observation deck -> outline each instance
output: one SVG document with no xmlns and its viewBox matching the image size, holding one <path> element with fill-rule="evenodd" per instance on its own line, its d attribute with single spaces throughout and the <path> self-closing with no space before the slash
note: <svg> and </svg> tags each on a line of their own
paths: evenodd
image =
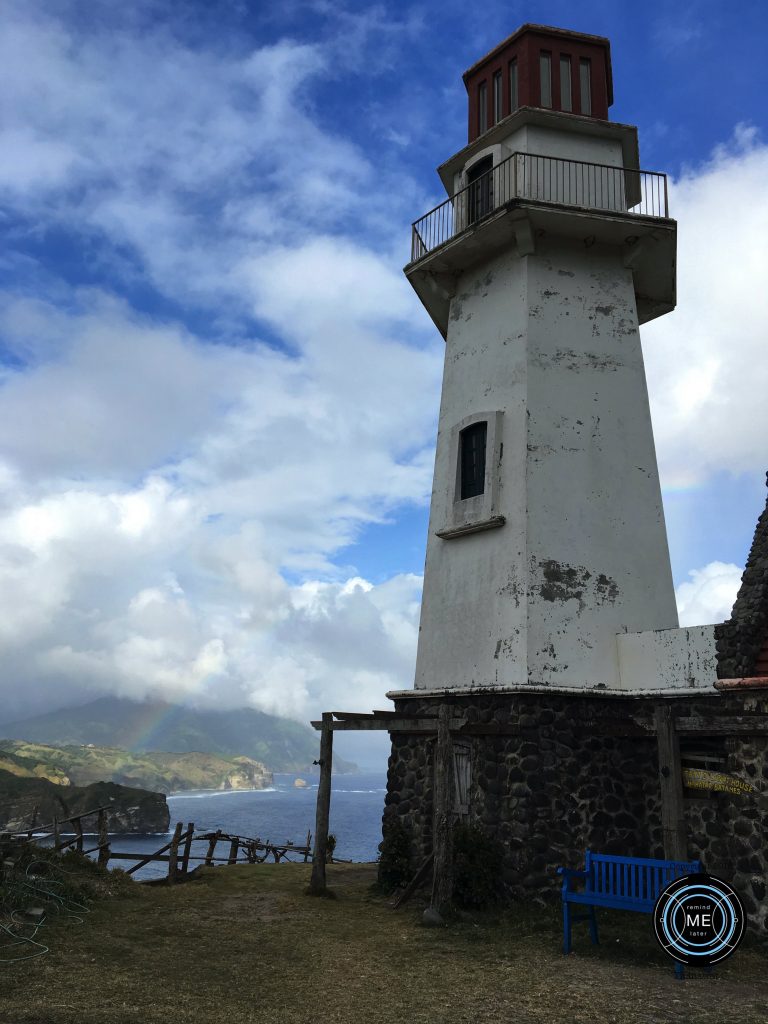
<svg viewBox="0 0 768 1024">
<path fill-rule="evenodd" d="M 676 221 L 669 219 L 667 176 L 662 173 L 526 152 L 514 152 L 412 223 L 411 259 L 404 271 L 444 338 L 446 334 L 450 300 L 458 273 L 515 244 L 520 257 L 535 252 L 536 239 L 551 235 L 581 240 L 586 247 L 599 243 L 622 247 L 624 264 L 633 271 L 639 320 L 642 324 L 675 308 Z"/>
</svg>

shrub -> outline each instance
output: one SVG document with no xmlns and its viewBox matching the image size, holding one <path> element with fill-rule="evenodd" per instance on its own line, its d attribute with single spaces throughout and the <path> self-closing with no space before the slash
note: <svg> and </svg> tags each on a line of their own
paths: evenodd
<svg viewBox="0 0 768 1024">
<path fill-rule="evenodd" d="M 503 845 L 478 825 L 459 822 L 455 825 L 453 833 L 454 877 L 453 897 L 457 904 L 466 907 L 482 907 L 499 900 L 502 892 Z"/>
<path fill-rule="evenodd" d="M 380 851 L 378 877 L 379 886 L 386 892 L 391 891 L 398 886 L 406 884 L 410 880 L 411 874 L 411 846 L 409 833 L 398 817 L 385 818 L 383 829 L 383 838 L 379 847 Z"/>
</svg>

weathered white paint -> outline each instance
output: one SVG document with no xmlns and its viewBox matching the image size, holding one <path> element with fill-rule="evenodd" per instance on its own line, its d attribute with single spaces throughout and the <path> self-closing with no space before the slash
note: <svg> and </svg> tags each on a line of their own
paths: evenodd
<svg viewBox="0 0 768 1024">
<path fill-rule="evenodd" d="M 714 625 L 700 626 L 622 634 L 617 636 L 621 689 L 633 691 L 641 690 L 702 689 L 711 691 L 717 677 Z"/>
<path fill-rule="evenodd" d="M 520 108 L 452 157 L 437 169 L 448 195 L 452 195 L 466 184 L 465 171 L 478 159 L 493 153 L 495 163 L 515 152 L 534 153 L 574 160 L 581 160 L 636 170 L 640 167 L 636 127 L 537 108 Z"/>
<path fill-rule="evenodd" d="M 523 107 L 438 168 L 450 195 L 466 185 L 466 171 L 478 160 L 492 155 L 494 166 L 515 152 L 620 168 L 606 176 L 619 184 L 617 201 L 600 204 L 594 182 L 558 193 L 558 183 L 519 186 L 527 159 L 514 160 L 517 204 L 484 220 L 406 272 L 447 341 L 415 684 L 416 691 L 537 688 L 628 693 L 708 686 L 714 677 L 712 628 L 679 630 L 657 469 L 638 323 L 675 307 L 675 223 L 644 222 L 664 238 L 655 249 L 646 243 L 642 221 L 625 221 L 624 170 L 636 171 L 640 164 L 635 127 Z M 488 420 L 485 495 L 461 502 L 456 489 L 458 431 L 480 416 Z M 492 202 L 501 208 L 509 184 L 496 175 Z M 627 190 L 637 190 L 637 179 L 626 176 Z M 459 231 L 462 226 L 458 199 L 454 211 Z"/>
<path fill-rule="evenodd" d="M 450 307 L 415 686 L 423 689 L 534 685 L 621 688 L 616 634 L 678 626 L 637 320 L 632 272 L 624 267 L 620 247 L 547 236 L 536 240 L 536 251 L 521 257 L 514 245 L 461 274 Z M 436 534 L 456 519 L 453 451 L 456 424 L 475 413 L 500 412 L 501 442 L 497 461 L 487 471 L 498 476 L 498 512 L 506 521 L 498 528 L 445 540 Z"/>
</svg>

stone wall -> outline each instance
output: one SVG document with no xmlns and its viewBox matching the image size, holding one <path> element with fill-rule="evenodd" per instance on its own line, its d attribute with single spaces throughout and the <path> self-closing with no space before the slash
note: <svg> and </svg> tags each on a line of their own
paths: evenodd
<svg viewBox="0 0 768 1024">
<path fill-rule="evenodd" d="M 768 636 L 768 500 L 766 508 L 759 518 L 737 597 L 730 618 L 723 623 L 715 626 L 716 647 L 718 656 L 717 675 L 723 679 L 733 679 L 753 676 L 759 653 Z M 765 481 L 768 486 L 768 474 Z"/>
<path fill-rule="evenodd" d="M 445 702 L 486 734 L 460 737 L 472 749 L 468 816 L 501 841 L 507 853 L 504 869 L 505 889 L 512 897 L 555 892 L 559 884 L 555 871 L 558 865 L 581 867 L 585 849 L 647 857 L 663 857 L 657 746 L 652 730 L 658 698 L 617 698 L 555 694 L 485 694 L 397 700 L 397 711 L 435 712 L 437 703 Z M 768 938 L 768 907 L 764 898 L 768 868 L 768 738 L 744 737 L 722 740 L 728 760 L 722 769 L 747 779 L 761 791 L 756 794 L 703 796 L 685 800 L 691 859 L 699 857 L 710 872 L 732 882 L 744 899 L 752 927 Z M 398 817 L 411 837 L 413 864 L 420 863 L 431 849 L 434 736 L 393 734 L 383 826 Z M 680 716 L 743 711 L 743 696 L 675 698 L 675 715 Z M 514 730 L 515 735 L 492 735 L 493 728 Z"/>
</svg>

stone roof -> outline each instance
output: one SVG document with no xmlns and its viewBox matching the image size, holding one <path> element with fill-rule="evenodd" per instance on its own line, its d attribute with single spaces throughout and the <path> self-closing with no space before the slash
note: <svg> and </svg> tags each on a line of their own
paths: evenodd
<svg viewBox="0 0 768 1024">
<path fill-rule="evenodd" d="M 715 627 L 717 658 L 717 674 L 719 679 L 736 679 L 758 676 L 757 663 L 761 651 L 768 640 L 768 498 L 765 509 L 758 520 L 752 544 L 743 575 L 739 591 L 729 619 Z M 765 481 L 768 487 L 768 473 Z"/>
</svg>

